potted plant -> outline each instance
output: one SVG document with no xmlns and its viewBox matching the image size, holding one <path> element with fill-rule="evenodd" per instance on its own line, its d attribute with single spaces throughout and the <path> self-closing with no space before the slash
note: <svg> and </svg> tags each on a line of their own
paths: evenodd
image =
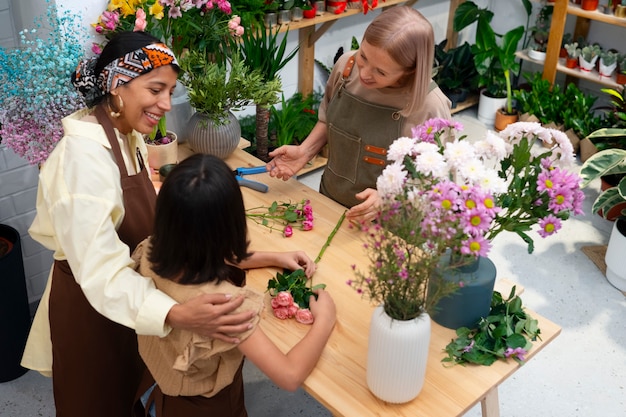
<svg viewBox="0 0 626 417">
<path fill-rule="evenodd" d="M 514 90 L 514 98 L 520 111 L 524 114 L 534 115 L 544 126 L 551 123 L 558 125 L 563 123 L 562 113 L 563 109 L 567 104 L 563 92 L 558 84 L 553 85 L 547 80 L 543 79 L 541 72 L 523 74 L 528 86 L 527 88 L 521 88 Z"/>
<path fill-rule="evenodd" d="M 297 93 L 286 100 L 283 94 L 280 107 L 272 105 L 270 109 L 270 121 L 269 126 L 273 140 L 270 141 L 273 146 L 278 147 L 284 145 L 297 144 L 303 141 L 311 131 L 317 122 L 317 110 L 320 101 L 318 95 L 312 94 L 304 98 L 301 93 Z"/>
<path fill-rule="evenodd" d="M 478 84 L 478 74 L 475 67 L 471 50 L 471 47 L 467 41 L 461 45 L 445 51 L 446 40 L 435 46 L 435 56 L 437 63 L 437 71 L 433 79 L 451 101 L 452 103 L 451 108 L 455 108 L 458 102 L 462 102 L 466 99 L 469 92 L 475 90 Z"/>
<path fill-rule="evenodd" d="M 268 128 L 270 113 L 270 106 L 278 102 L 278 94 L 281 90 L 279 71 L 296 56 L 299 46 L 286 53 L 288 31 L 282 34 L 274 30 L 267 30 L 259 25 L 255 25 L 252 30 L 245 32 L 241 38 L 241 42 L 237 50 L 245 63 L 250 69 L 258 71 L 264 83 L 277 83 L 278 87 L 273 94 L 258 96 L 253 102 L 256 107 L 256 150 L 258 158 L 265 161 L 269 160 L 268 151 L 269 142 L 268 133 Z M 282 35 L 281 42 L 277 40 Z"/>
<path fill-rule="evenodd" d="M 611 233 L 605 257 L 607 280 L 621 291 L 626 291 L 626 269 L 624 265 L 624 255 L 626 251 L 626 149 L 606 149 L 595 154 L 585 161 L 581 169 L 581 176 L 583 180 L 582 186 L 586 187 L 593 181 L 601 179 L 601 192 L 593 203 L 592 210 L 609 220 L 616 220 Z M 626 137 L 626 129 L 620 129 L 622 137 Z"/>
<path fill-rule="evenodd" d="M 580 55 L 581 51 L 578 42 L 574 42 L 563 45 L 567 52 L 566 65 L 567 68 L 576 68 L 578 64 L 578 59 Z"/>
<path fill-rule="evenodd" d="M 601 51 L 599 57 L 600 55 L 599 72 L 601 77 L 611 77 L 617 66 L 618 52 L 610 50 L 605 51 Z"/>
<path fill-rule="evenodd" d="M 616 83 L 621 85 L 625 85 L 626 83 L 626 54 L 618 54 L 617 64 L 618 62 L 616 77 Z"/>
<path fill-rule="evenodd" d="M 601 49 L 599 45 L 593 44 L 595 45 L 587 45 L 581 48 L 581 51 L 579 57 L 579 63 L 580 69 L 584 71 L 589 72 L 595 68 L 596 62 L 601 52 Z"/>
<path fill-rule="evenodd" d="M 163 116 L 159 121 L 159 123 L 152 132 L 144 137 L 148 153 L 148 165 L 157 172 L 162 166 L 169 164 L 174 164 L 178 162 L 178 147 L 177 134 L 174 132 L 166 129 L 166 120 Z"/>
<path fill-rule="evenodd" d="M 467 1 L 457 7 L 454 17 L 454 30 L 458 32 L 473 23 L 477 23 L 476 30 L 476 41 L 471 47 L 475 65 L 479 76 L 478 87 L 485 87 L 481 94 L 479 105 L 478 117 L 483 123 L 490 124 L 494 122 L 498 108 L 503 109 L 503 113 L 515 116 L 516 112 L 513 107 L 512 100 L 511 77 L 518 74 L 520 64 L 516 60 L 515 53 L 525 31 L 523 26 L 516 27 L 503 35 L 496 34 L 490 24 L 494 14 L 487 9 L 481 9 L 473 1 Z M 497 98 L 495 109 L 487 105 L 483 97 Z"/>
<path fill-rule="evenodd" d="M 545 3 L 538 12 L 534 26 L 530 29 L 532 34 L 529 47 L 528 54 L 530 58 L 541 62 L 545 61 L 545 56 L 550 28 L 552 15 L 554 7 L 553 4 L 549 4 Z"/>
<path fill-rule="evenodd" d="M 234 151 L 239 143 L 241 132 L 237 119 L 232 112 L 268 95 L 276 95 L 280 89 L 280 82 L 276 80 L 265 83 L 259 71 L 249 69 L 241 59 L 235 53 L 229 65 L 215 62 L 207 62 L 206 57 L 202 52 L 190 51 L 179 60 L 182 72 L 180 80 L 187 88 L 191 105 L 197 111 L 192 116 L 189 123 L 188 143 L 194 151 L 208 153 L 224 158 Z"/>
</svg>

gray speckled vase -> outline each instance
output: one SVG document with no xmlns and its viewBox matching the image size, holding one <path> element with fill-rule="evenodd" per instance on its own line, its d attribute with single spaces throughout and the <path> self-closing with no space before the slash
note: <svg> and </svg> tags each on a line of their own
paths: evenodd
<svg viewBox="0 0 626 417">
<path fill-rule="evenodd" d="M 226 118 L 225 123 L 216 125 L 211 118 L 206 115 L 197 112 L 193 114 L 189 121 L 188 132 L 188 143 L 193 150 L 197 153 L 211 154 L 225 160 L 237 147 L 239 143 L 241 135 L 241 130 L 239 122 L 232 112 L 229 111 Z"/>
</svg>

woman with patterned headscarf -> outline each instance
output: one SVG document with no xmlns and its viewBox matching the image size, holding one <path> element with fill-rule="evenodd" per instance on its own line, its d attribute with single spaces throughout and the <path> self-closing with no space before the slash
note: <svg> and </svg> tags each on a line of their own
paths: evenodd
<svg viewBox="0 0 626 417">
<path fill-rule="evenodd" d="M 144 163 L 148 157 L 142 135 L 150 133 L 171 106 L 170 97 L 175 87 L 179 68 L 173 52 L 157 39 L 143 32 L 125 32 L 110 40 L 100 56 L 81 61 L 71 81 L 85 97 L 89 107 L 63 119 L 64 136 L 41 169 L 36 207 L 37 213 L 29 232 L 33 238 L 54 252 L 54 263 L 30 333 L 22 365 L 52 376 L 57 416 L 88 416 L 117 417 L 130 416 L 136 393 L 144 368 L 137 351 L 137 334 L 166 336 L 173 327 L 196 331 L 214 338 L 237 343 L 236 335 L 248 329 L 255 313 L 251 311 L 228 314 L 239 308 L 243 299 L 222 294 L 201 296 L 181 305 L 154 287 L 153 281 L 136 273 L 130 256 L 136 245 L 152 233 L 156 193 Z"/>
</svg>

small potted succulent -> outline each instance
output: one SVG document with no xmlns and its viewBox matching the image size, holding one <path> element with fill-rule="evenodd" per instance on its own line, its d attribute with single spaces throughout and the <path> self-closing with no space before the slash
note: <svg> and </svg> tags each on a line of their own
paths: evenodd
<svg viewBox="0 0 626 417">
<path fill-rule="evenodd" d="M 595 66 L 601 52 L 601 49 L 599 45 L 588 45 L 581 48 L 581 52 L 579 56 L 579 64 L 580 68 L 584 71 L 589 72 L 594 69 Z"/>
<path fill-rule="evenodd" d="M 157 172 L 160 167 L 164 165 L 177 163 L 178 157 L 178 147 L 177 134 L 166 129 L 165 117 L 162 117 L 159 121 L 159 123 L 152 132 L 144 137 L 144 139 L 148 152 L 148 165 Z"/>
<path fill-rule="evenodd" d="M 600 52 L 600 58 L 599 71 L 601 77 L 611 77 L 617 66 L 617 62 L 618 54 L 616 51 L 610 50 Z"/>
<path fill-rule="evenodd" d="M 581 51 L 578 42 L 573 42 L 564 45 L 565 50 L 567 51 L 566 64 L 566 68 L 576 68 L 578 64 L 578 59 L 580 55 Z"/>
</svg>

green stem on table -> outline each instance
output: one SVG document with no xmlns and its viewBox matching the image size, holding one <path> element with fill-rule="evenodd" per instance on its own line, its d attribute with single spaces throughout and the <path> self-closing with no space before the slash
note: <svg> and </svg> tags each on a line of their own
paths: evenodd
<svg viewBox="0 0 626 417">
<path fill-rule="evenodd" d="M 348 210 L 345 210 L 339 219 L 335 227 L 330 234 L 315 260 L 316 265 L 319 261 L 320 261 L 326 249 L 330 244 L 334 236 L 339 229 L 342 223 L 345 218 L 347 211 Z"/>
</svg>

